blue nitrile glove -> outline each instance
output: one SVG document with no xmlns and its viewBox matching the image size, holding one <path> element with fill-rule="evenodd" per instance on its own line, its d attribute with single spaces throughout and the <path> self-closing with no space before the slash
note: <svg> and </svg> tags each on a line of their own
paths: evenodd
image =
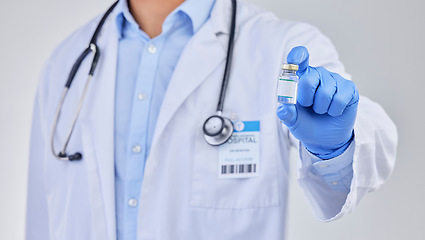
<svg viewBox="0 0 425 240">
<path fill-rule="evenodd" d="M 330 72 L 321 67 L 309 67 L 309 55 L 308 50 L 304 47 L 300 46 L 292 49 L 287 58 L 288 63 L 300 65 L 297 74 L 299 78 L 297 104 L 281 104 L 277 110 L 277 115 L 288 128 L 294 137 L 301 141 L 307 150 L 314 154 L 322 159 L 329 159 L 338 156 L 344 152 L 351 142 L 354 136 L 353 129 L 357 111 L 359 96 L 357 88 L 353 82 L 345 79 L 336 73 Z"/>
</svg>

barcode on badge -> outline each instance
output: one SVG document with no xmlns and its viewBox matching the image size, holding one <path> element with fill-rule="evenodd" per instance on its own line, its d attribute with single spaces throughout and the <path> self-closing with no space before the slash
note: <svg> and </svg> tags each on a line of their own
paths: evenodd
<svg viewBox="0 0 425 240">
<path fill-rule="evenodd" d="M 230 165 L 222 165 L 221 168 L 221 174 L 224 175 L 240 174 L 249 173 L 256 173 L 257 169 L 256 164 L 234 164 Z"/>
</svg>

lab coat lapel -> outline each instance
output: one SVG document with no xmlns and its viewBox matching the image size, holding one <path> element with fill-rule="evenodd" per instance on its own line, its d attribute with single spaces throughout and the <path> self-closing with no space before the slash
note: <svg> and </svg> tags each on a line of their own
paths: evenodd
<svg viewBox="0 0 425 240">
<path fill-rule="evenodd" d="M 185 48 L 176 67 L 166 92 L 159 115 L 152 144 L 152 149 L 154 149 L 158 141 L 158 139 L 174 114 L 188 96 L 225 60 L 226 54 L 225 50 L 220 43 L 211 23 L 211 21 L 207 21 L 201 29 L 194 35 Z"/>
<path fill-rule="evenodd" d="M 113 24 L 115 17 L 111 14 L 104 26 L 99 37 L 97 45 L 99 46 L 100 54 L 100 58 L 83 107 L 84 111 L 81 115 L 81 122 L 83 133 L 83 160 L 87 167 L 87 172 L 89 181 L 92 207 L 92 222 L 95 229 L 96 239 L 116 239 L 115 213 L 114 170 L 114 105 L 117 53 L 118 37 Z"/>
</svg>

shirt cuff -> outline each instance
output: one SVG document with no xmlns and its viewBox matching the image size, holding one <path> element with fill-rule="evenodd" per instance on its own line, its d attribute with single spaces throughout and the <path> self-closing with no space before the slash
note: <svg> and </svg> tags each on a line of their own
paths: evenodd
<svg viewBox="0 0 425 240">
<path fill-rule="evenodd" d="M 327 184 L 332 190 L 342 192 L 349 193 L 350 189 L 351 181 L 353 177 L 353 167 L 352 167 L 354 151 L 354 139 L 343 153 L 336 157 L 330 159 L 324 160 L 320 158 L 313 154 L 303 147 L 301 148 L 304 156 L 308 156 L 312 162 L 312 171 L 323 177 L 324 180 Z"/>
</svg>

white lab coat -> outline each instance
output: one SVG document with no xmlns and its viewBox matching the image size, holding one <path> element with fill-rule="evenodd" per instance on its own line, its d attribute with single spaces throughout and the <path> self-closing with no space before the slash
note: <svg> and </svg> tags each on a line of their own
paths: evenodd
<svg viewBox="0 0 425 240">
<path fill-rule="evenodd" d="M 320 66 L 347 76 L 335 50 L 330 41 L 315 28 L 306 24 L 284 21 L 249 4 L 239 1 L 233 63 L 223 114 L 244 121 L 259 120 L 261 131 L 260 163 L 261 167 L 260 177 L 244 179 L 217 179 L 218 148 L 207 145 L 203 138 L 202 125 L 205 119 L 215 112 L 225 61 L 231 13 L 231 1 L 217 0 L 210 18 L 188 43 L 176 67 L 166 93 L 156 127 L 150 154 L 147 159 L 139 205 L 138 240 L 235 240 L 284 239 L 286 223 L 289 173 L 289 149 L 296 144 L 276 117 L 275 89 L 282 59 L 292 47 L 302 45 L 307 47 L 311 56 L 311 65 Z M 77 57 L 86 46 L 99 20 L 95 19 L 75 32 L 57 48 L 47 63 L 42 75 L 35 103 L 31 142 L 28 190 L 27 239 L 116 239 L 114 177 L 114 98 L 118 40 L 115 21 L 116 10 L 107 19 L 98 40 L 101 58 L 68 148 L 69 153 L 80 151 L 83 155 L 82 161 L 66 162 L 56 160 L 50 152 L 50 131 L 56 108 L 70 69 Z M 310 157 L 301 149 L 299 180 L 316 216 L 323 221 L 331 220 L 350 212 L 367 192 L 377 189 L 389 176 L 394 164 L 397 133 L 394 125 L 380 106 L 363 97 L 360 101 L 355 131 L 353 170 L 354 174 L 349 195 L 333 192 L 312 170 Z M 78 73 L 64 104 L 55 142 L 57 150 L 63 143 L 86 79 L 91 60 L 87 57 Z"/>
</svg>

